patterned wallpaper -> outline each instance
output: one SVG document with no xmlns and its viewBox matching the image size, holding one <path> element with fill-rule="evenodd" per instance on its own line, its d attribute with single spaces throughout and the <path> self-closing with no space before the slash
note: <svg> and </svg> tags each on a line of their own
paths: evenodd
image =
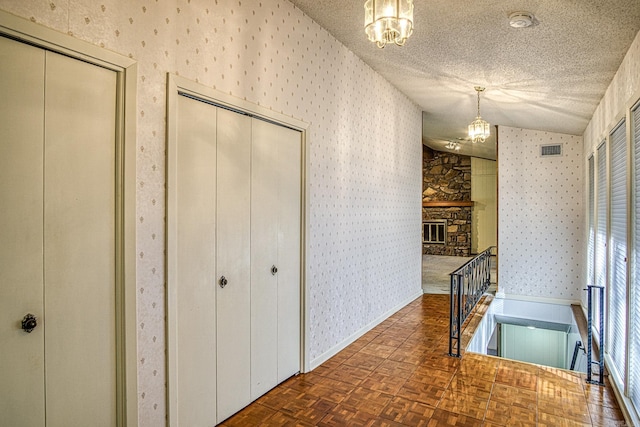
<svg viewBox="0 0 640 427">
<path fill-rule="evenodd" d="M 582 137 L 563 134 L 499 126 L 498 188 L 499 201 L 498 205 L 499 289 L 506 294 L 576 301 L 580 301 L 583 285 L 584 245 L 585 193 Z M 539 156 L 541 144 L 563 144 L 563 156 L 543 158 Z"/>
<path fill-rule="evenodd" d="M 421 111 L 405 97 L 287 0 L 49 0 L 0 0 L 1 9 L 138 60 L 137 204 L 139 403 L 140 425 L 157 427 L 165 424 L 164 236 L 165 82 L 168 71 L 309 123 L 308 203 L 309 207 L 307 253 L 309 261 L 307 283 L 310 308 L 310 359 L 318 358 L 360 329 L 421 290 Z"/>
<path fill-rule="evenodd" d="M 588 157 L 595 152 L 597 146 L 613 128 L 617 122 L 621 119 L 624 112 L 624 108 L 628 107 L 627 103 L 636 101 L 640 94 L 640 32 L 639 32 L 627 53 L 606 92 L 595 111 L 584 133 L 584 156 L 585 162 Z"/>
</svg>

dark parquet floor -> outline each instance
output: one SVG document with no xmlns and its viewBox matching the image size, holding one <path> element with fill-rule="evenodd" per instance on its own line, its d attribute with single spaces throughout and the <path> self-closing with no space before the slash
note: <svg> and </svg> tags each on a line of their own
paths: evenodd
<svg viewBox="0 0 640 427">
<path fill-rule="evenodd" d="M 448 357 L 448 295 L 424 295 L 402 309 L 313 371 L 289 379 L 223 423 L 226 427 L 267 426 L 469 426 L 474 427 L 527 426 L 626 426 L 624 419 L 610 386 L 603 387 L 586 384 L 584 374 L 470 353 L 459 359 Z M 487 302 L 481 302 L 476 312 L 468 320 L 463 333 L 463 346 L 469 340 L 487 306 Z"/>
</svg>

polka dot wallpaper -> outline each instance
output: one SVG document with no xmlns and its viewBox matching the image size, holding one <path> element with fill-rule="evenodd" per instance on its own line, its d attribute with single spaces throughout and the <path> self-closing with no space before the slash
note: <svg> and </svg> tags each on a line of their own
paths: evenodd
<svg viewBox="0 0 640 427">
<path fill-rule="evenodd" d="M 584 143 L 585 147 L 584 154 L 585 161 L 590 155 L 594 153 L 596 148 L 604 139 L 621 117 L 627 104 L 635 102 L 640 94 L 640 74 L 638 70 L 640 66 L 640 33 L 638 33 L 600 103 L 596 109 L 584 133 Z"/>
<path fill-rule="evenodd" d="M 165 425 L 164 230 L 165 204 L 165 85 L 167 71 L 309 123 L 307 181 L 309 211 L 307 240 L 310 359 L 318 358 L 360 329 L 420 291 L 421 271 L 421 110 L 287 0 L 73 0 L 0 0 L 0 9 L 135 59 L 138 63 L 137 124 L 137 258 L 139 406 L 140 427 Z"/>
<path fill-rule="evenodd" d="M 585 220 L 584 175 L 582 137 L 562 134 L 500 126 L 498 130 L 499 134 L 498 185 L 499 202 L 498 211 L 499 287 L 504 293 L 514 295 L 579 301 L 582 295 L 584 255 L 583 230 Z M 555 157 L 540 157 L 540 145 L 562 144 L 563 155 Z"/>
</svg>

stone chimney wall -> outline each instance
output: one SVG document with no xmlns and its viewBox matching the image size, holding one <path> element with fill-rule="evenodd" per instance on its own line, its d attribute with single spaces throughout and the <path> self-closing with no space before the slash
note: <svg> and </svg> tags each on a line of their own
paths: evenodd
<svg viewBox="0 0 640 427">
<path fill-rule="evenodd" d="M 423 202 L 450 202 L 471 201 L 471 158 L 453 153 L 435 151 L 423 145 Z M 423 221 L 447 219 L 447 235 L 446 244 L 423 244 L 423 254 L 458 256 L 470 256 L 471 248 L 471 207 L 448 206 L 428 207 L 423 207 Z"/>
</svg>

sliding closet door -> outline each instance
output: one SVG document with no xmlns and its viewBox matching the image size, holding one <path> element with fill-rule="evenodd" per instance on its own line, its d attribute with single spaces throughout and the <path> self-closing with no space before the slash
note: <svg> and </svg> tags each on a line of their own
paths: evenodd
<svg viewBox="0 0 640 427">
<path fill-rule="evenodd" d="M 299 132 L 260 120 L 253 119 L 251 228 L 252 241 L 251 252 L 252 266 L 251 289 L 251 313 L 252 317 L 251 338 L 251 356 L 252 399 L 256 398 L 299 371 L 300 365 L 300 176 L 301 136 Z"/>
<path fill-rule="evenodd" d="M 217 382 L 218 422 L 222 421 L 251 402 L 250 383 L 250 335 L 250 303 L 251 299 L 250 286 L 251 275 L 250 252 L 251 237 L 250 239 L 251 121 L 250 117 L 218 108 L 217 123 L 217 244 L 216 252 L 217 264 L 216 308 L 217 312 Z"/>
<path fill-rule="evenodd" d="M 280 127 L 278 143 L 274 145 L 278 152 L 278 162 L 273 166 L 280 171 L 278 178 L 278 222 L 279 226 L 278 239 L 278 372 L 277 382 L 279 383 L 299 372 L 301 364 L 301 269 L 301 178 L 302 146 L 301 133 L 287 128 Z"/>
<path fill-rule="evenodd" d="M 116 95 L 116 72 L 47 51 L 45 139 L 44 247 L 45 303 L 47 321 L 45 347 L 47 426 L 91 425 L 98 426 L 115 426 L 116 404 L 116 304 L 115 227 Z"/>
<path fill-rule="evenodd" d="M 0 166 L 0 240 L 5 248 L 0 250 L 0 311 L 2 315 L 0 355 L 0 420 L 10 426 L 68 426 L 75 425 L 116 426 L 116 234 L 116 102 L 117 84 L 115 72 L 58 54 L 0 38 L 2 57 L 0 71 L 3 109 Z M 27 313 L 36 316 L 33 331 L 20 324 Z"/>
<path fill-rule="evenodd" d="M 177 400 L 177 412 L 174 417 L 178 426 L 210 426 L 216 419 L 216 271 L 216 118 L 217 108 L 209 104 L 183 96 L 178 97 L 177 143 L 171 153 L 169 169 L 173 186 L 170 196 L 170 204 L 174 216 L 170 222 L 173 226 L 172 237 L 175 241 L 175 253 L 170 254 L 171 269 L 176 274 L 172 288 L 176 304 L 176 344 L 179 351 L 175 363 L 175 386 L 172 390 Z"/>
<path fill-rule="evenodd" d="M 277 363 L 278 353 L 277 349 L 278 291 L 278 249 L 277 244 L 278 236 L 279 196 L 278 186 L 279 180 L 277 140 L 278 126 L 263 121 L 253 119 L 252 124 L 253 131 L 252 154 L 251 232 L 252 238 L 251 254 L 252 262 L 251 287 L 251 398 L 255 399 L 277 385 Z"/>
<path fill-rule="evenodd" d="M 0 36 L 0 163 L 0 262 L 0 415 L 4 423 L 11 426 L 33 426 L 44 425 L 45 398 L 44 391 L 44 330 L 42 325 L 28 334 L 20 329 L 20 322 L 27 313 L 35 314 L 42 324 L 43 303 L 43 264 L 42 247 L 43 173 L 44 93 L 45 51 Z"/>
</svg>

